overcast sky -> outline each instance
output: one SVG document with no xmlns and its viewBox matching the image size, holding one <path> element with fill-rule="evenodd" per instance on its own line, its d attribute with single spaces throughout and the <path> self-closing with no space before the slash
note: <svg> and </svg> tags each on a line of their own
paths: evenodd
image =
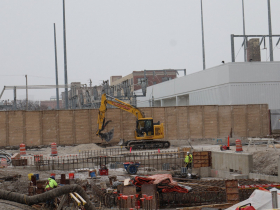
<svg viewBox="0 0 280 210">
<path fill-rule="evenodd" d="M 99 85 L 102 81 L 109 79 L 113 75 L 126 75 L 132 72 L 147 69 L 187 68 L 187 75 L 202 70 L 201 20 L 200 15 L 200 0 L 66 0 L 66 19 L 68 74 L 68 83 L 74 82 L 89 83 L 89 79 L 93 80 L 93 85 Z M 64 84 L 62 0 L 0 0 L 0 91 L 6 86 L 25 85 L 25 74 L 28 74 L 28 85 L 55 85 L 55 73 L 53 23 L 56 23 L 58 56 L 59 83 Z M 242 15 L 242 0 L 203 0 L 206 59 L 206 69 L 221 64 L 222 59 L 226 62 L 231 62 L 230 41 L 230 34 L 243 34 Z M 267 0 L 245 0 L 246 34 L 268 34 Z M 271 0 L 273 34 L 280 34 L 279 20 L 280 16 L 280 0 Z M 50 90 L 29 90 L 29 98 L 33 100 L 46 100 L 55 95 L 55 89 Z M 280 60 L 280 44 L 276 47 L 277 37 L 273 42 L 275 62 Z M 13 91 L 7 90 L 1 100 L 13 99 Z M 235 52 L 238 53 L 242 43 L 242 39 L 235 39 Z M 263 49 L 262 54 L 262 61 L 266 61 L 270 51 Z M 18 99 L 25 99 L 25 90 L 18 90 Z M 243 61 L 243 48 L 237 56 L 236 61 Z M 267 48 L 269 46 L 267 38 Z"/>
</svg>

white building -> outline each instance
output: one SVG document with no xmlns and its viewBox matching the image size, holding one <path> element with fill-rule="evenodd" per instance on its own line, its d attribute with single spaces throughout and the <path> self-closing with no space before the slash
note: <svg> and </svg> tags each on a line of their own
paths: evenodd
<svg viewBox="0 0 280 210">
<path fill-rule="evenodd" d="M 137 107 L 147 107 L 152 106 L 152 99 L 154 99 L 154 106 L 175 106 L 198 105 L 226 105 L 249 104 L 268 104 L 270 109 L 280 109 L 280 62 L 242 62 L 238 63 L 228 63 L 178 78 L 148 87 L 146 97 L 137 97 Z M 135 93 L 141 95 L 141 90 L 135 91 Z"/>
</svg>

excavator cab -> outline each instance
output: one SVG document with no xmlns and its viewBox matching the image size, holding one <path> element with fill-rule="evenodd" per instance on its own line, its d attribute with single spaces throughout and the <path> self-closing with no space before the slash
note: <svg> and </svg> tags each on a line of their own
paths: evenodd
<svg viewBox="0 0 280 210">
<path fill-rule="evenodd" d="M 146 136 L 152 136 L 154 135 L 154 131 L 153 120 L 152 118 L 141 118 L 137 120 L 136 127 L 137 136 L 140 137 L 144 136 L 146 133 Z"/>
</svg>

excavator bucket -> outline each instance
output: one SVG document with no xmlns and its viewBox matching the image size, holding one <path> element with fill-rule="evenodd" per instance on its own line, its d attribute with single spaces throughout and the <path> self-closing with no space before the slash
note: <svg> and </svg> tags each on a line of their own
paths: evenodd
<svg viewBox="0 0 280 210">
<path fill-rule="evenodd" d="M 125 142 L 124 139 L 120 139 L 119 143 L 116 145 L 121 146 L 125 146 Z"/>
<path fill-rule="evenodd" d="M 112 140 L 114 133 L 114 128 L 109 131 L 110 132 L 105 133 L 101 133 L 99 134 L 101 138 L 102 139 L 106 141 L 106 142 L 110 142 Z"/>
</svg>

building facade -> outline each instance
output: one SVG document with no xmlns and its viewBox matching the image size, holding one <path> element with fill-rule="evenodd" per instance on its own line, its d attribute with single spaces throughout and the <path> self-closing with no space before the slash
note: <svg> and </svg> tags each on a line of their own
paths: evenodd
<svg viewBox="0 0 280 210">
<path fill-rule="evenodd" d="M 154 106 L 158 107 L 173 106 L 204 105 L 227 105 L 250 104 L 268 104 L 270 109 L 280 109 L 280 62 L 238 62 L 234 63 L 228 63 L 181 77 L 159 84 L 147 88 L 147 92 L 146 97 L 137 98 L 137 107 L 147 107 Z"/>
<path fill-rule="evenodd" d="M 126 85 L 131 87 L 130 89 L 132 92 L 138 90 L 142 88 L 142 83 L 145 82 L 145 76 L 147 80 L 147 87 L 164 82 L 170 80 L 175 79 L 177 76 L 177 71 L 172 69 L 167 69 L 165 70 L 152 70 L 138 71 L 134 71 L 130 74 L 126 76 L 122 77 L 123 76 L 111 76 L 110 79 L 110 86 L 114 86 L 115 88 L 115 92 L 116 92 L 122 88 L 120 87 L 126 86 Z"/>
</svg>

